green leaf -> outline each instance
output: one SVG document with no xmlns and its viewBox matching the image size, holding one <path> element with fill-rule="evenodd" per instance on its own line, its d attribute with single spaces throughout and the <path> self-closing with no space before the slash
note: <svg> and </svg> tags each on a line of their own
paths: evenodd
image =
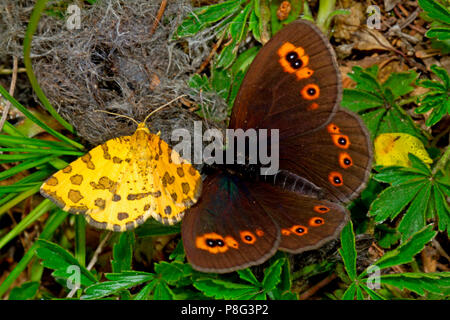
<svg viewBox="0 0 450 320">
<path fill-rule="evenodd" d="M 90 299 L 97 299 L 105 297 L 111 295 L 116 294 L 125 289 L 127 289 L 154 279 L 154 275 L 149 273 L 139 272 L 132 271 L 134 272 L 126 272 L 118 274 L 108 274 L 106 278 L 114 280 L 110 281 L 105 281 L 100 283 L 94 284 L 90 286 L 85 289 L 85 294 L 81 296 L 81 299 L 89 300 Z"/>
<path fill-rule="evenodd" d="M 341 103 L 342 106 L 347 108 L 352 111 L 357 112 L 368 109 L 373 109 L 371 108 L 382 106 L 384 103 L 383 99 L 376 95 L 371 93 L 364 90 L 356 89 L 344 89 L 343 99 Z"/>
<path fill-rule="evenodd" d="M 355 235 L 353 231 L 353 225 L 350 219 L 348 224 L 344 227 L 341 233 L 341 249 L 338 250 L 343 260 L 345 268 L 349 277 L 353 281 L 356 277 L 356 258 L 357 254 L 355 246 Z"/>
<path fill-rule="evenodd" d="M 425 215 L 430 198 L 432 183 L 426 183 L 417 194 L 411 203 L 408 209 L 402 219 L 398 227 L 398 231 L 402 234 L 402 240 L 405 240 L 424 227 L 426 223 L 426 217 Z"/>
<path fill-rule="evenodd" d="M 30 300 L 34 298 L 39 288 L 40 283 L 38 282 L 24 282 L 20 287 L 16 287 L 12 289 L 9 295 L 9 300 Z"/>
<path fill-rule="evenodd" d="M 361 282 L 361 286 L 371 298 L 373 300 L 385 300 L 385 298 L 373 290 L 369 288 L 365 285 L 362 283 Z"/>
<path fill-rule="evenodd" d="M 182 263 L 178 261 L 175 261 L 170 263 L 163 261 L 159 263 L 155 263 L 155 272 L 163 279 L 169 283 L 174 284 L 179 281 L 183 278 L 191 276 L 193 271 L 191 265 Z"/>
<path fill-rule="evenodd" d="M 415 71 L 408 71 L 410 72 L 392 73 L 388 78 L 383 84 L 383 88 L 389 88 L 392 92 L 395 98 L 405 95 L 413 91 L 415 87 L 411 86 L 415 81 L 418 75 Z"/>
<path fill-rule="evenodd" d="M 436 65 L 432 65 L 430 68 L 432 72 L 434 72 L 442 81 L 444 85 L 447 90 L 450 89 L 450 77 L 446 69 L 438 66 Z"/>
<path fill-rule="evenodd" d="M 450 12 L 442 5 L 437 1 L 435 0 L 419 0 L 418 2 L 421 8 L 426 12 L 429 17 L 445 24 L 448 24 L 450 20 Z"/>
<path fill-rule="evenodd" d="M 156 300 L 173 300 L 174 298 L 174 294 L 165 281 L 164 281 L 160 279 L 158 280 L 154 280 L 156 283 L 154 290 L 153 299 Z"/>
<path fill-rule="evenodd" d="M 281 280 L 280 275 L 281 277 L 282 266 L 283 266 L 285 262 L 285 258 L 282 258 L 275 260 L 271 265 L 264 270 L 264 278 L 262 282 L 262 285 L 266 291 L 270 291 L 274 289 L 276 286 Z"/>
<path fill-rule="evenodd" d="M 243 284 L 230 282 L 218 279 L 201 278 L 196 280 L 193 284 L 195 288 L 199 290 L 209 297 L 213 297 L 217 299 L 243 299 L 242 297 L 245 295 L 255 295 L 260 292 L 261 289 L 252 285 L 248 284 Z"/>
<path fill-rule="evenodd" d="M 354 300 L 356 292 L 357 286 L 358 285 L 354 282 L 351 283 L 351 284 L 344 293 L 342 297 L 342 300 Z"/>
<path fill-rule="evenodd" d="M 421 252 L 424 247 L 436 234 L 431 225 L 425 227 L 421 230 L 413 235 L 410 240 L 402 244 L 394 250 L 388 252 L 382 257 L 376 261 L 373 265 L 377 266 L 381 269 L 383 269 L 398 265 L 405 264 L 413 261 L 414 257 L 417 253 Z M 365 272 L 359 276 L 362 277 L 367 272 Z"/>
<path fill-rule="evenodd" d="M 128 231 L 120 234 L 119 238 L 117 242 L 113 248 L 113 260 L 111 261 L 112 271 L 115 273 L 119 273 L 126 270 L 131 270 L 132 254 L 132 250 L 134 243 L 134 232 Z"/>
<path fill-rule="evenodd" d="M 450 212 L 447 201 L 446 201 L 444 193 L 441 189 L 439 184 L 433 186 L 433 197 L 435 208 L 438 218 L 438 227 L 440 231 L 447 231 L 448 236 L 450 233 Z"/>
<path fill-rule="evenodd" d="M 448 296 L 450 295 L 450 272 L 440 272 L 438 273 L 412 273 L 390 274 L 385 274 L 380 277 L 381 283 L 384 284 L 392 285 L 402 290 L 407 289 L 416 293 L 422 296 L 424 296 L 427 292 L 431 292 L 439 295 Z"/>
<path fill-rule="evenodd" d="M 429 38 L 435 38 L 442 41 L 450 39 L 450 27 L 434 27 L 427 31 L 425 35 Z"/>
<path fill-rule="evenodd" d="M 82 266 L 79 263 L 70 253 L 58 245 L 49 241 L 39 239 L 37 242 L 37 246 L 36 253 L 38 257 L 42 259 L 43 266 L 55 271 L 51 274 L 56 278 L 68 279 L 73 277 L 77 277 L 81 285 L 87 286 L 97 282 L 97 280 L 92 273 Z"/>
<path fill-rule="evenodd" d="M 237 272 L 240 278 L 256 286 L 260 286 L 260 284 L 253 273 L 250 268 L 245 268 L 247 269 L 238 270 Z"/>
<path fill-rule="evenodd" d="M 375 222 L 379 223 L 384 222 L 387 218 L 393 219 L 409 204 L 423 186 L 427 183 L 425 179 L 421 179 L 421 180 L 405 183 L 387 188 L 380 193 L 377 199 L 373 201 L 369 210 L 369 215 L 375 217 Z"/>
<path fill-rule="evenodd" d="M 243 0 L 232 0 L 230 1 L 225 1 L 225 2 L 200 8 L 196 10 L 191 14 L 181 23 L 176 32 L 176 37 L 180 38 L 192 36 L 196 34 L 200 31 L 209 26 L 223 19 L 228 16 L 232 15 L 240 9 L 241 3 L 243 3 Z"/>
<path fill-rule="evenodd" d="M 158 222 L 153 219 L 148 219 L 145 223 L 135 230 L 135 233 L 137 237 L 157 236 L 166 235 L 176 234 L 180 233 L 180 224 L 173 225 L 167 226 L 162 224 Z"/>
</svg>

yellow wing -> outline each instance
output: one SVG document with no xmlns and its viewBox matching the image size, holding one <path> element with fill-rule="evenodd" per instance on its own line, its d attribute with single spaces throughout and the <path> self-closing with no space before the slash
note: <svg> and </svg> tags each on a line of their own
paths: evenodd
<svg viewBox="0 0 450 320">
<path fill-rule="evenodd" d="M 83 213 L 90 224 L 98 228 L 116 231 L 123 231 L 132 229 L 142 223 L 151 215 L 163 223 L 172 224 L 182 219 L 184 211 L 198 200 L 201 188 L 201 176 L 188 162 L 177 165 L 173 163 L 165 163 L 168 159 L 163 151 L 171 150 L 167 144 L 156 135 L 150 134 L 146 128 L 144 133 L 140 132 L 145 139 L 137 139 L 137 132 L 132 136 L 127 136 L 113 139 L 93 149 L 87 154 L 73 162 L 67 167 L 51 176 L 41 187 L 41 193 L 66 211 L 73 213 Z M 175 177 L 173 173 L 181 173 L 181 169 L 185 173 L 184 178 Z"/>
</svg>

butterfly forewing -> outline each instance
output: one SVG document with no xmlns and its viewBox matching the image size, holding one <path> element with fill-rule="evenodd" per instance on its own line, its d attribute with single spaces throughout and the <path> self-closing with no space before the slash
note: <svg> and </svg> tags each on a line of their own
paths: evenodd
<svg viewBox="0 0 450 320">
<path fill-rule="evenodd" d="M 336 110 L 341 99 L 341 88 L 340 75 L 334 52 L 327 40 L 313 24 L 304 20 L 291 23 L 276 34 L 260 51 L 252 63 L 243 81 L 235 101 L 230 123 L 230 128 L 240 128 L 245 130 L 251 128 L 280 129 L 280 138 L 302 134 L 316 130 L 326 123 Z M 327 115 L 325 117 L 316 117 L 317 114 Z"/>
</svg>

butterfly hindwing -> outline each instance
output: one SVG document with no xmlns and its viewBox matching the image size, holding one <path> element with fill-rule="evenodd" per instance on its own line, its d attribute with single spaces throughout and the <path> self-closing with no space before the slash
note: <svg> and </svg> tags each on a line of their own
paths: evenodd
<svg viewBox="0 0 450 320">
<path fill-rule="evenodd" d="M 297 193 L 263 183 L 252 183 L 248 186 L 252 189 L 252 194 L 265 209 L 273 218 L 280 228 L 281 232 L 281 241 L 278 249 L 292 253 L 297 253 L 318 248 L 327 242 L 337 237 L 339 233 L 348 220 L 349 215 L 346 209 L 342 205 L 325 200 L 313 199 L 309 197 L 298 195 Z"/>
<path fill-rule="evenodd" d="M 326 199 L 347 203 L 358 195 L 364 187 L 369 177 L 372 158 L 372 149 L 369 135 L 361 119 L 350 111 L 339 110 L 327 125 L 316 132 L 298 137 L 294 137 L 280 141 L 280 167 L 307 179 L 322 189 Z"/>
<path fill-rule="evenodd" d="M 250 191 L 238 178 L 223 174 L 216 174 L 207 178 L 204 183 L 204 189 L 209 191 L 205 197 L 201 197 L 199 201 L 186 215 L 183 220 L 182 229 L 183 242 L 187 258 L 194 268 L 201 271 L 223 273 L 262 263 L 276 252 L 280 239 L 280 232 L 278 226 L 253 197 Z"/>
</svg>

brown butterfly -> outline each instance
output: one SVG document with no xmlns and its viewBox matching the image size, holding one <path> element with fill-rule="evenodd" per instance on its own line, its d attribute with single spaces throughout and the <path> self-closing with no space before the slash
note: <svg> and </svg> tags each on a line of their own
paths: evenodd
<svg viewBox="0 0 450 320">
<path fill-rule="evenodd" d="M 356 197 L 364 187 L 369 176 L 372 158 L 371 143 L 365 126 L 357 115 L 339 108 L 342 95 L 341 79 L 334 51 L 325 36 L 310 22 L 299 20 L 288 25 L 274 36 L 260 51 L 250 66 L 235 100 L 229 128 L 234 129 L 279 129 L 279 171 L 275 174 L 251 179 L 222 170 L 207 177 L 200 202 L 188 211 L 182 223 L 182 238 L 188 260 L 195 269 L 206 272 L 225 273 L 262 263 L 279 250 L 296 253 L 317 248 L 337 236 L 350 217 L 344 205 Z"/>
</svg>

